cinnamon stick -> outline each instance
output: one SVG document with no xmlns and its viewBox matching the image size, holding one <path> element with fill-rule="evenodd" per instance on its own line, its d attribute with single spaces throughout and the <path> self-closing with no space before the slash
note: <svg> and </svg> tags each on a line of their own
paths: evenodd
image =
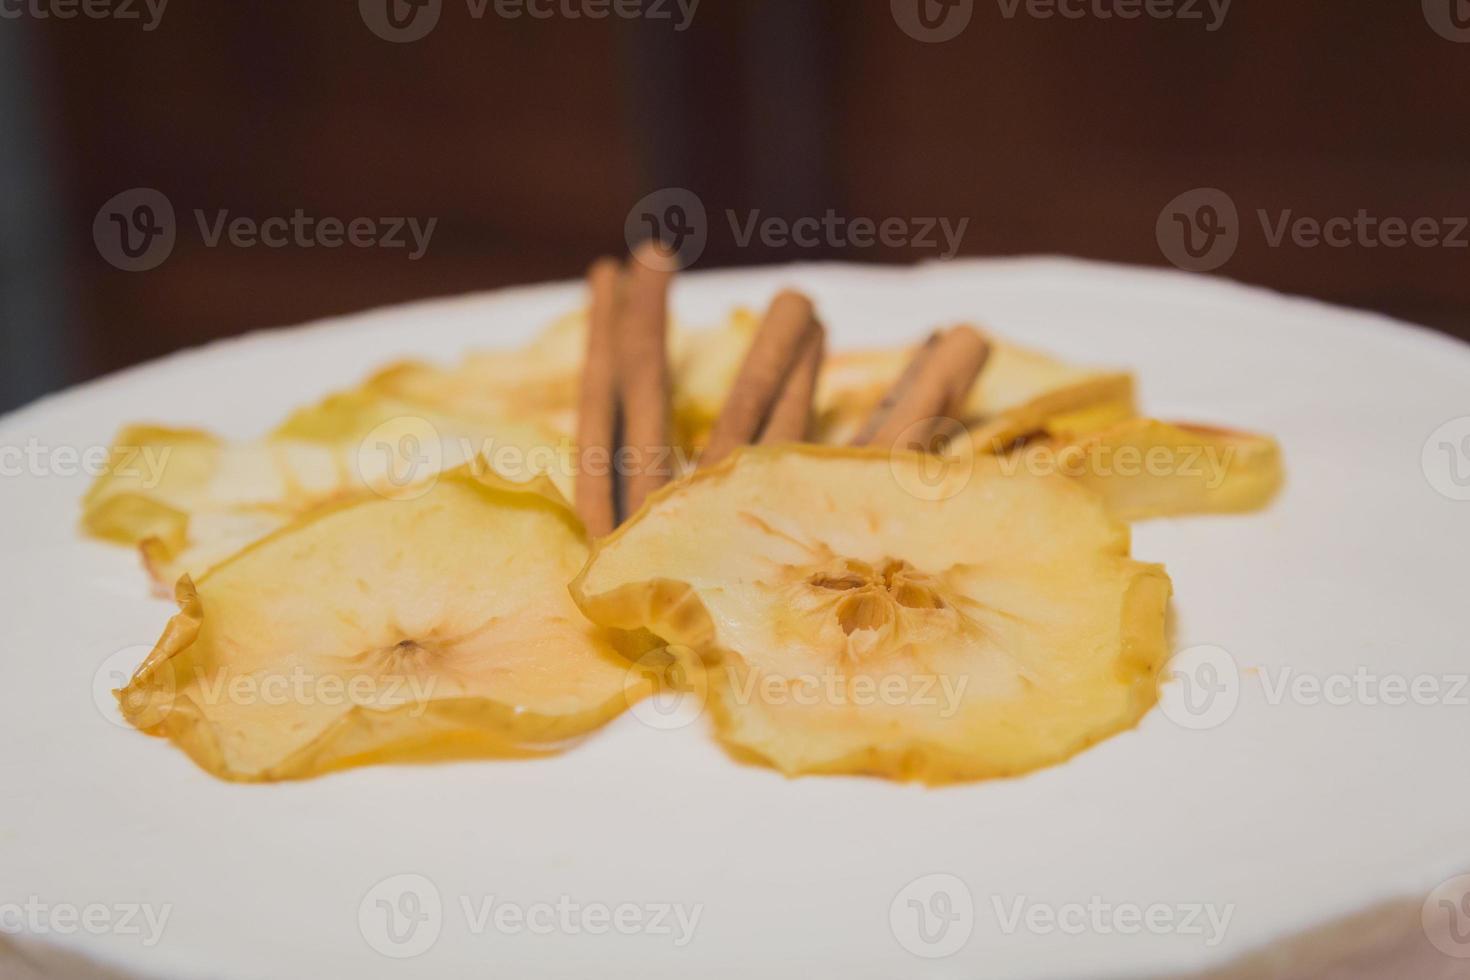
<svg viewBox="0 0 1470 980">
<path fill-rule="evenodd" d="M 892 413 L 901 398 L 905 397 L 913 387 L 925 365 L 932 356 L 942 337 L 942 331 L 935 331 L 915 351 L 897 380 L 888 390 L 852 440 L 853 446 L 868 446 L 872 443 L 880 428 Z"/>
<path fill-rule="evenodd" d="M 614 332 L 622 273 L 619 262 L 612 259 L 601 259 L 592 266 L 587 276 L 591 297 L 586 355 L 581 381 L 577 434 L 578 460 L 575 487 L 576 509 L 590 536 L 601 536 L 611 533 L 617 523 L 615 487 L 614 454 L 618 447 L 619 397 L 614 352 Z"/>
<path fill-rule="evenodd" d="M 622 414 L 622 441 L 628 456 L 620 463 L 623 517 L 638 511 L 649 495 L 672 478 L 670 430 L 670 383 L 666 349 L 668 292 L 674 273 L 673 259 L 651 240 L 638 248 L 628 265 L 624 293 L 616 322 L 615 349 Z"/>
<path fill-rule="evenodd" d="M 989 357 L 989 344 L 977 330 L 968 326 L 959 326 L 932 337 L 916 354 L 898 381 L 865 424 L 854 444 L 889 449 L 904 435 L 920 442 L 932 434 L 940 419 L 957 415 Z"/>
<path fill-rule="evenodd" d="M 759 442 L 764 445 L 785 442 L 800 442 L 806 440 L 810 424 L 812 406 L 825 350 L 824 331 L 819 327 L 806 338 L 795 364 L 760 436 Z"/>
<path fill-rule="evenodd" d="M 811 301 L 800 293 L 787 290 L 775 297 L 745 358 L 702 457 L 701 465 L 715 465 L 740 446 L 758 442 L 799 440 L 804 434 L 822 353 L 822 329 Z"/>
</svg>

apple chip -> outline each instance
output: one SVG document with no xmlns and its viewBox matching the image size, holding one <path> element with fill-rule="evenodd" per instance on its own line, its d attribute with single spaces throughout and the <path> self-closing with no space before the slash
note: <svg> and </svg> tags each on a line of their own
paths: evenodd
<svg viewBox="0 0 1470 980">
<path fill-rule="evenodd" d="M 187 533 L 188 512 L 208 495 L 208 487 L 224 448 L 223 442 L 207 432 L 154 426 L 129 426 L 120 433 L 110 451 L 106 467 L 83 498 L 82 527 L 93 537 L 133 546 L 151 537 L 175 546 L 181 546 Z"/>
<path fill-rule="evenodd" d="M 719 736 L 739 754 L 764 761 L 786 773 L 866 773 L 933 783 L 1017 774 L 1056 762 L 1136 723 L 1156 700 L 1156 676 L 1166 656 L 1165 616 L 1171 583 L 1161 567 L 1131 560 L 1128 528 L 1109 517 L 1098 498 L 1062 475 L 1002 470 L 1003 459 L 980 455 L 963 467 L 937 472 L 932 456 L 817 447 L 744 449 L 728 460 L 664 491 L 620 530 L 601 542 L 571 591 L 589 619 L 614 629 L 652 631 L 707 693 Z"/>
<path fill-rule="evenodd" d="M 197 430 L 136 426 L 123 430 L 112 450 L 108 466 L 84 499 L 83 527 L 94 537 L 139 546 L 151 576 L 166 595 L 184 573 L 198 577 L 227 557 L 325 501 L 367 490 L 392 495 L 439 472 L 472 462 L 518 482 L 548 474 L 565 494 L 572 485 L 571 443 L 543 424 L 503 420 L 496 423 L 459 419 L 364 388 L 333 395 L 294 414 L 267 439 L 234 443 Z"/>
<path fill-rule="evenodd" d="M 520 485 L 467 467 L 443 475 L 429 492 L 393 499 L 367 494 L 320 509 L 248 548 L 195 582 L 185 577 L 178 586 L 179 612 L 120 697 L 125 718 L 144 731 L 172 739 L 202 768 L 229 781 L 270 781 L 307 777 L 359 764 L 522 753 L 586 733 L 614 717 L 641 692 L 607 634 L 581 616 L 566 587 L 586 559 L 587 547 L 581 526 L 548 479 Z"/>
<path fill-rule="evenodd" d="M 418 403 L 403 401 L 366 388 L 334 394 L 317 404 L 293 413 L 271 436 L 277 444 L 312 447 L 317 454 L 325 450 L 350 490 L 369 489 L 390 495 L 433 474 L 473 462 L 482 463 L 509 479 L 523 483 L 543 474 L 550 477 L 564 495 L 571 494 L 573 445 L 548 425 L 529 421 L 479 419 L 443 414 Z"/>
<path fill-rule="evenodd" d="M 446 369 L 418 362 L 400 362 L 376 372 L 362 387 L 362 392 L 419 406 L 443 416 L 497 429 L 509 422 L 538 426 L 552 433 L 550 439 L 569 438 L 575 431 L 575 420 L 586 329 L 585 312 L 562 317 L 524 348 L 471 353 L 455 366 Z"/>
<path fill-rule="evenodd" d="M 95 537 L 133 545 L 151 537 L 175 548 L 187 541 L 190 514 L 205 510 L 297 507 L 314 501 L 338 486 L 338 474 L 322 471 L 326 461 L 309 452 L 293 453 L 290 446 L 255 443 L 234 445 L 203 431 L 152 426 L 131 426 L 122 431 L 111 449 L 108 463 L 83 500 L 83 526 Z"/>
<path fill-rule="evenodd" d="M 409 404 L 439 415 L 497 431 L 509 423 L 540 428 L 550 441 L 570 439 L 575 435 L 581 372 L 585 355 L 587 316 L 585 309 L 557 320 L 528 345 L 515 350 L 470 352 L 460 363 L 446 368 L 415 361 L 400 362 L 379 370 L 358 389 L 358 393 Z M 727 326 L 689 333 L 673 327 L 669 340 L 673 373 L 679 386 L 674 395 L 674 413 L 682 432 L 704 432 L 713 422 L 758 323 L 751 313 L 736 313 Z"/>
<path fill-rule="evenodd" d="M 289 521 L 292 515 L 344 489 L 340 467 L 317 447 L 282 443 L 230 443 L 200 430 L 135 425 L 122 430 L 111 450 L 107 468 L 93 484 L 83 501 L 83 528 L 96 538 L 138 546 L 159 585 L 166 587 L 188 570 L 201 570 Z"/>
<path fill-rule="evenodd" d="M 1127 372 L 1086 369 L 1068 365 L 1040 353 L 1003 342 L 994 346 L 992 357 L 966 405 L 966 421 L 978 452 L 1002 452 L 1024 437 L 1047 426 L 1064 426 L 1072 431 L 1085 431 L 1135 416 L 1134 378 Z"/>
<path fill-rule="evenodd" d="M 1194 514 L 1247 512 L 1267 505 L 1284 481 L 1280 445 L 1268 436 L 1198 425 L 1168 423 L 1150 419 L 1132 419 L 1088 434 L 1062 433 L 1023 448 L 1019 453 L 1029 467 L 1058 469 L 1100 495 L 1112 516 L 1125 521 Z"/>
</svg>

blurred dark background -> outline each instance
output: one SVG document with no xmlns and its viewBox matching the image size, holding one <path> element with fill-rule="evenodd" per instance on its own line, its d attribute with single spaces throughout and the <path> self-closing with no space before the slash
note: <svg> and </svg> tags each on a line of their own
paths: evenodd
<svg viewBox="0 0 1470 980">
<path fill-rule="evenodd" d="M 1169 201 L 1196 187 L 1222 188 L 1240 208 L 1239 247 L 1215 273 L 1470 334 L 1470 248 L 1411 242 L 1395 249 L 1358 234 L 1345 246 L 1270 243 L 1255 213 L 1435 220 L 1452 240 L 1456 216 L 1470 215 L 1470 1 L 1236 0 L 1223 16 L 1205 0 L 1173 0 L 1174 16 L 1104 17 L 1144 6 L 1136 0 L 1069 0 L 1073 18 L 1008 0 L 974 0 L 968 24 L 952 41 L 932 41 L 967 10 L 918 0 L 702 0 L 690 20 L 675 0 L 641 0 L 642 17 L 621 17 L 637 0 L 498 0 L 304 0 L 173 1 L 157 17 L 143 0 L 86 0 L 112 6 L 108 17 L 85 14 L 81 0 L 0 0 L 0 409 L 67 384 L 212 338 L 411 298 L 577 275 L 597 253 L 622 250 L 629 208 L 658 188 L 687 187 L 709 208 L 709 243 L 697 267 L 818 259 L 905 263 L 935 257 L 933 248 L 825 241 L 813 248 L 736 240 L 725 211 L 781 217 L 969 218 L 960 254 L 1064 253 L 1131 263 L 1166 265 L 1155 224 Z M 407 248 L 208 245 L 193 212 L 263 220 L 275 216 L 438 219 L 426 254 L 410 262 Z M 114 195 L 139 187 L 159 190 L 177 211 L 177 241 L 163 264 L 143 273 L 116 269 L 94 239 L 94 219 Z M 439 2 L 437 23 L 418 41 L 387 41 L 422 29 Z M 921 1 L 934 31 L 913 19 Z"/>
</svg>

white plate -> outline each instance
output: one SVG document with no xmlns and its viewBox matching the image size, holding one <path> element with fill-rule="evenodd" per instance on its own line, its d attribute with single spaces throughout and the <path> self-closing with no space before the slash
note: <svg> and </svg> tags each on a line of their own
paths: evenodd
<svg viewBox="0 0 1470 980">
<path fill-rule="evenodd" d="M 1228 689 L 1205 730 L 1190 730 L 1156 710 L 1134 731 L 1030 777 L 932 791 L 856 777 L 789 779 L 727 759 L 700 725 L 660 732 L 629 717 L 552 761 L 366 769 L 294 785 L 230 786 L 207 776 L 170 745 L 121 728 L 104 694 L 155 640 L 172 608 L 150 597 L 134 556 L 75 533 L 85 475 L 63 475 L 72 451 L 104 446 L 126 420 L 199 425 L 241 436 L 262 432 L 290 409 L 401 355 L 451 359 L 469 347 L 517 343 L 580 300 L 576 283 L 415 305 L 212 345 L 86 385 L 0 421 L 5 652 L 0 662 L 0 970 L 86 975 L 86 962 L 145 978 L 574 976 L 1133 977 L 1214 968 L 1272 943 L 1400 898 L 1413 903 L 1470 863 L 1470 710 L 1454 679 L 1470 671 L 1466 560 L 1470 497 L 1470 443 L 1470 348 L 1387 320 L 1206 279 L 1053 259 L 889 269 L 813 266 L 686 276 L 674 297 L 681 319 L 698 325 L 794 283 L 817 297 L 838 346 L 898 343 L 942 322 L 972 319 L 1073 360 L 1135 367 L 1149 413 L 1275 432 L 1284 443 L 1290 484 L 1271 510 L 1254 516 L 1155 522 L 1136 529 L 1135 554 L 1167 564 L 1177 589 L 1178 647 L 1220 646 L 1240 668 L 1233 713 Z M 1367 675 L 1370 695 L 1422 676 L 1439 684 L 1432 704 L 1318 703 L 1277 689 L 1288 671 L 1316 680 Z M 591 934 L 599 914 L 623 907 L 623 929 Z M 1191 907 L 1230 917 L 1221 934 Z M 145 914 L 168 917 L 156 943 Z M 673 912 L 698 913 L 690 938 Z M 1437 966 L 1466 965 L 1429 949 Z"/>
</svg>

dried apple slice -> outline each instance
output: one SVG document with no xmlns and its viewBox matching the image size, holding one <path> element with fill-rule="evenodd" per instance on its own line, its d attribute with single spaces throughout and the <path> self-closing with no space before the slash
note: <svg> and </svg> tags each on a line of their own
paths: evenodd
<svg viewBox="0 0 1470 980">
<path fill-rule="evenodd" d="M 344 489 L 342 467 L 318 447 L 278 443 L 230 443 L 204 431 L 134 425 L 123 430 L 111 450 L 107 468 L 93 484 L 83 501 L 83 528 L 96 538 L 139 546 L 150 573 L 165 591 L 183 573 L 201 570 L 289 521 L 291 516 Z"/>
<path fill-rule="evenodd" d="M 331 456 L 319 447 L 266 442 L 231 443 L 200 430 L 134 425 L 123 430 L 112 448 L 107 466 L 83 500 L 83 525 L 89 533 L 102 539 L 134 544 L 151 537 L 171 546 L 183 546 L 188 536 L 190 515 L 206 511 L 270 509 L 298 510 L 342 489 L 344 475 Z"/>
<path fill-rule="evenodd" d="M 1069 365 L 1041 353 L 1007 343 L 996 344 L 990 359 L 966 406 L 966 421 L 977 452 L 1002 452 L 1022 438 L 1047 426 L 1064 426 L 1077 433 L 1132 417 L 1136 413 L 1133 377 L 1125 372 L 1088 369 Z"/>
<path fill-rule="evenodd" d="M 173 584 L 185 576 L 201 575 L 239 551 L 290 523 L 294 512 L 285 508 L 264 506 L 249 508 L 202 509 L 189 513 L 186 518 L 187 534 L 181 541 L 172 543 L 163 538 L 149 536 L 136 543 L 152 583 L 157 596 L 166 597 L 173 593 Z"/>
<path fill-rule="evenodd" d="M 367 489 L 390 495 L 404 487 L 471 461 L 518 482 L 548 474 L 564 493 L 570 492 L 572 446 L 548 427 L 528 422 L 477 423 L 439 414 L 415 404 L 361 389 L 337 394 L 295 413 L 266 440 L 232 443 L 198 430 L 132 426 L 119 436 L 108 467 L 84 499 L 83 526 L 92 536 L 140 547 L 148 570 L 166 595 L 182 574 L 200 575 L 231 554 L 326 501 Z"/>
<path fill-rule="evenodd" d="M 186 577 L 177 588 L 180 612 L 119 698 L 126 718 L 140 729 L 170 738 L 204 769 L 229 781 L 269 781 L 306 777 L 353 765 L 429 758 L 516 753 L 585 733 L 617 715 L 640 692 L 608 635 L 583 618 L 565 586 L 588 554 L 582 527 L 548 480 L 517 484 L 465 468 L 443 475 L 428 493 L 398 500 L 368 495 L 322 508 L 243 551 L 195 583 Z"/>
<path fill-rule="evenodd" d="M 1032 468 L 1057 469 L 1100 495 L 1112 516 L 1127 521 L 1179 515 L 1244 512 L 1261 508 L 1269 502 L 1285 480 L 1279 444 L 1269 436 L 1198 425 L 1168 423 L 1150 419 L 1132 419 L 1088 434 L 1062 433 L 1022 448 L 1016 458 Z"/>
<path fill-rule="evenodd" d="M 349 489 L 348 466 L 343 454 L 312 444 L 267 441 L 232 443 L 202 431 L 135 425 L 122 431 L 111 450 L 109 464 L 84 497 L 82 524 L 86 532 L 100 539 L 138 547 L 157 591 L 166 596 L 182 574 L 201 574 L 214 564 L 290 521 L 299 513 Z"/>
<path fill-rule="evenodd" d="M 364 392 L 417 405 L 447 417 L 497 428 L 507 422 L 534 424 L 549 430 L 557 437 L 569 438 L 575 431 L 576 410 L 587 317 L 581 312 L 558 319 L 531 343 L 521 349 L 470 353 L 461 363 L 447 369 L 418 362 L 401 362 L 378 371 L 361 387 Z"/>
<path fill-rule="evenodd" d="M 451 368 L 410 361 L 393 364 L 376 372 L 358 389 L 363 393 L 408 403 L 437 414 L 497 430 L 509 422 L 550 431 L 552 439 L 571 439 L 575 434 L 581 370 L 586 352 L 587 311 L 582 310 L 558 319 L 529 344 L 517 349 L 472 352 Z M 714 350 L 704 356 L 704 348 L 741 342 L 739 336 L 722 330 L 700 331 L 700 350 L 685 351 L 683 333 L 675 329 L 669 339 L 677 374 L 687 364 L 694 375 L 705 365 L 720 367 Z"/>
<path fill-rule="evenodd" d="M 706 685 L 720 737 L 739 754 L 765 761 L 786 773 L 864 773 L 936 783 L 1020 773 L 1059 761 L 1136 722 L 1156 700 L 1156 676 L 1165 657 L 1165 613 L 1171 585 L 1162 568 L 1130 559 L 1128 529 L 1108 516 L 1097 498 L 1061 475 L 1001 471 L 1002 460 L 986 456 L 944 473 L 927 456 L 819 447 L 752 448 L 659 494 L 638 516 L 599 544 L 571 592 L 592 621 L 621 630 L 650 630 Z"/>
<path fill-rule="evenodd" d="M 509 479 L 523 483 L 543 474 L 550 477 L 564 495 L 572 491 L 572 443 L 545 423 L 507 419 L 469 418 L 444 414 L 419 403 L 397 399 L 365 388 L 338 393 L 293 414 L 271 435 L 276 444 L 325 448 L 349 489 L 370 489 L 392 494 L 396 489 L 477 460 Z"/>
<path fill-rule="evenodd" d="M 128 426 L 116 438 L 105 469 L 94 482 L 83 499 L 82 527 L 93 537 L 125 544 L 136 544 L 151 537 L 174 547 L 182 547 L 187 534 L 188 513 L 207 497 L 209 485 L 224 450 L 223 441 L 204 431 L 153 426 Z"/>
</svg>

